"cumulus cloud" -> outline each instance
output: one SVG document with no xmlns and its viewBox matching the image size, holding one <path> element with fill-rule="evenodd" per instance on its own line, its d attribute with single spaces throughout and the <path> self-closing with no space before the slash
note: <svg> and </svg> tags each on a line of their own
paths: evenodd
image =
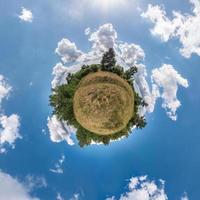
<svg viewBox="0 0 200 200">
<path fill-rule="evenodd" d="M 72 127 L 67 126 L 67 124 L 57 119 L 55 115 L 54 115 L 50 118 L 49 116 L 48 121 L 48 126 L 50 134 L 50 137 L 53 142 L 57 142 L 57 143 L 62 141 L 66 141 L 69 145 L 74 145 L 74 143 L 72 139 L 71 138 L 71 133 L 74 131 L 70 128 Z"/>
<path fill-rule="evenodd" d="M 6 153 L 7 151 L 7 147 L 10 146 L 13 148 L 15 147 L 15 141 L 20 138 L 22 138 L 19 132 L 20 123 L 20 119 L 18 115 L 17 114 L 13 114 L 9 116 L 5 115 L 2 110 L 1 105 L 3 99 L 8 97 L 12 88 L 9 85 L 5 79 L 4 76 L 0 75 L 0 153 Z"/>
<path fill-rule="evenodd" d="M 147 78 L 147 74 L 145 65 L 141 64 L 137 65 L 138 72 L 135 75 L 135 80 L 134 87 L 137 93 L 144 98 L 145 102 L 149 105 L 145 108 L 142 108 L 141 113 L 141 115 L 144 115 L 146 111 L 150 113 L 154 111 L 155 102 L 159 95 L 157 90 L 156 89 L 154 85 L 152 88 L 152 92 L 151 90 L 148 83 L 146 79 Z"/>
<path fill-rule="evenodd" d="M 123 44 L 119 44 L 119 50 L 118 55 L 123 61 L 124 62 L 129 66 L 131 67 L 132 66 L 136 64 L 142 60 L 144 59 L 145 55 L 145 54 L 142 48 L 138 45 L 134 44 L 122 43 Z"/>
<path fill-rule="evenodd" d="M 141 14 L 142 17 L 150 19 L 155 25 L 151 30 L 151 32 L 153 35 L 157 35 L 160 36 L 161 39 L 166 42 L 166 40 L 167 42 L 174 33 L 177 25 L 166 16 L 166 14 L 165 10 L 161 7 L 157 5 L 156 6 L 152 6 L 150 3 L 146 12 Z"/>
<path fill-rule="evenodd" d="M 152 35 L 158 36 L 165 42 L 173 38 L 178 38 L 182 46 L 180 49 L 180 53 L 186 58 L 190 58 L 191 54 L 196 54 L 200 56 L 200 1 L 198 0 L 190 0 L 190 3 L 193 5 L 192 14 L 186 13 L 182 13 L 178 11 L 173 11 L 173 17 L 170 19 L 167 15 L 164 7 L 163 7 L 156 5 L 154 6 L 150 4 L 149 3 L 147 11 L 142 13 L 141 16 L 150 20 L 154 25 L 152 29 L 151 30 Z"/>
<path fill-rule="evenodd" d="M 54 168 L 49 169 L 51 172 L 59 174 L 63 174 L 64 171 L 62 167 L 63 167 L 63 164 L 65 160 L 65 156 L 63 154 L 61 157 L 55 165 Z"/>
<path fill-rule="evenodd" d="M 61 63 L 57 63 L 53 69 L 52 89 L 59 85 L 66 83 L 66 77 L 68 73 L 73 73 L 79 70 L 83 64 L 100 63 L 102 55 L 108 48 L 113 47 L 115 51 L 117 63 L 124 67 L 126 69 L 134 65 L 137 67 L 138 71 L 134 76 L 134 87 L 136 91 L 145 101 L 148 105 L 147 107 L 139 109 L 139 114 L 144 116 L 146 112 L 150 113 L 154 111 L 156 101 L 159 97 L 163 98 L 163 104 L 162 106 L 166 109 L 168 114 L 172 119 L 176 119 L 176 109 L 180 106 L 179 102 L 176 97 L 177 90 L 179 85 L 187 87 L 188 83 L 182 82 L 182 79 L 180 80 L 181 75 L 177 75 L 178 73 L 174 70 L 169 70 L 172 76 L 173 77 L 167 77 L 167 72 L 161 68 L 160 70 L 156 69 L 152 72 L 152 85 L 150 86 L 147 80 L 148 76 L 147 72 L 146 67 L 143 62 L 145 58 L 145 53 L 143 49 L 138 44 L 130 43 L 130 44 L 119 40 L 117 36 L 117 32 L 114 28 L 112 24 L 104 24 L 94 31 L 90 28 L 85 29 L 85 33 L 88 37 L 89 42 L 91 42 L 91 48 L 89 52 L 82 52 L 79 58 L 76 59 L 71 65 L 67 66 Z M 60 142 L 66 140 L 69 144 L 73 144 L 70 135 L 72 133 L 71 128 L 65 122 L 57 120 L 55 116 L 51 116 L 53 117 L 48 119 L 48 128 L 49 126 L 51 140 L 55 142 Z M 171 79 L 174 87 L 170 86 L 166 88 L 165 84 L 157 81 L 156 72 L 159 71 L 159 76 L 165 77 L 170 83 Z M 165 88 L 165 91 L 161 94 L 160 88 Z M 68 58 L 68 60 L 73 60 L 73 55 L 72 58 Z M 169 96 L 165 96 L 167 92 Z M 76 47 L 76 46 L 73 42 L 73 46 Z M 61 59 L 63 58 L 61 54 Z"/>
<path fill-rule="evenodd" d="M 60 57 L 61 55 L 61 60 L 65 63 L 77 61 L 80 57 L 82 54 L 83 53 L 79 50 L 77 48 L 75 44 L 76 43 L 74 43 L 69 40 L 65 38 L 63 38 L 59 43 L 58 41 L 58 46 L 55 51 Z"/>
<path fill-rule="evenodd" d="M 92 42 L 92 46 L 93 50 L 98 51 L 103 51 L 103 52 L 109 48 L 110 48 L 114 47 L 117 37 L 117 33 L 112 24 L 105 24 L 101 26 L 100 26 L 97 31 L 90 33 L 92 34 L 87 34 L 89 35 L 89 41 Z M 86 30 L 88 30 L 87 28 Z M 86 32 L 88 33 L 88 31 Z"/>
<path fill-rule="evenodd" d="M 51 83 L 52 87 L 53 88 L 57 87 L 55 86 L 61 85 L 65 83 L 66 83 L 66 77 L 68 73 L 74 73 L 80 69 L 81 65 L 75 65 L 68 67 L 64 66 L 62 63 L 58 63 L 54 66 L 52 74 L 54 77 Z"/>
<path fill-rule="evenodd" d="M 119 200 L 167 200 L 168 198 L 165 192 L 165 182 L 162 180 L 157 181 L 157 182 L 149 180 L 148 180 L 147 176 L 141 176 L 139 177 L 132 177 L 128 185 L 129 191 L 125 193 L 120 196 Z M 113 197 L 105 199 L 108 200 L 113 200 L 117 199 L 113 196 Z"/>
<path fill-rule="evenodd" d="M 53 88 L 61 84 L 66 83 L 65 77 L 69 72 L 71 73 L 75 72 L 79 70 L 83 64 L 98 63 L 100 62 L 102 55 L 108 48 L 113 47 L 115 50 L 117 58 L 117 62 L 123 66 L 125 68 L 127 68 L 135 64 L 141 64 L 140 62 L 144 59 L 145 55 L 144 51 L 143 50 L 139 45 L 131 43 L 132 44 L 124 43 L 121 41 L 117 40 L 117 33 L 113 26 L 113 25 L 108 23 L 101 26 L 96 30 L 92 32 L 92 29 L 88 28 L 85 31 L 86 35 L 88 35 L 88 39 L 91 43 L 92 47 L 90 51 L 82 54 L 81 58 L 77 64 L 73 65 L 73 64 L 69 67 L 64 66 L 62 63 L 58 63 L 53 69 L 53 72 L 54 78 L 52 82 L 52 86 Z M 145 70 L 144 68 L 143 72 L 144 70 L 146 74 L 146 69 L 144 65 Z M 62 55 L 61 58 L 62 60 Z M 142 74 L 141 72 L 140 75 Z"/>
<path fill-rule="evenodd" d="M 0 147 L 7 143 L 13 147 L 14 149 L 14 144 L 16 140 L 16 139 L 21 138 L 21 135 L 19 133 L 19 129 L 20 123 L 19 116 L 15 114 L 12 114 L 12 115 L 8 117 L 5 115 L 0 116 L 0 127 L 1 125 L 2 129 L 0 129 Z"/>
<path fill-rule="evenodd" d="M 158 181 L 147 179 L 149 178 L 145 175 L 146 176 L 132 177 L 129 181 L 128 188 L 129 190 L 125 193 L 121 194 L 119 200 L 168 200 L 168 197 L 165 191 L 165 181 L 164 181 L 160 179 Z M 179 199 L 184 200 L 190 200 L 185 192 L 184 195 Z M 107 198 L 105 199 L 107 200 L 116 200 L 118 199 L 114 196 Z"/>
<path fill-rule="evenodd" d="M 152 76 L 151 76 L 153 84 L 154 84 L 158 87 L 155 89 L 161 88 L 163 93 L 157 92 L 163 100 L 162 107 L 166 110 L 168 115 L 172 120 L 176 120 L 177 118 L 176 112 L 177 108 L 179 108 L 181 104 L 179 100 L 177 98 L 177 93 L 178 87 L 179 85 L 184 87 L 186 88 L 189 86 L 188 83 L 187 79 L 185 79 L 176 71 L 172 65 L 167 64 L 163 64 L 160 68 L 157 68 L 152 71 Z"/>
<path fill-rule="evenodd" d="M 33 16 L 32 11 L 23 7 L 20 9 L 22 9 L 20 15 L 18 17 L 23 21 L 31 23 L 33 20 Z"/>
<path fill-rule="evenodd" d="M 0 199 L 5 199 L 14 200 L 18 199 L 23 200 L 39 200 L 39 198 L 33 197 L 30 194 L 29 188 L 27 188 L 24 184 L 20 182 L 15 178 L 14 178 L 8 174 L 1 171 L 0 172 Z"/>
</svg>

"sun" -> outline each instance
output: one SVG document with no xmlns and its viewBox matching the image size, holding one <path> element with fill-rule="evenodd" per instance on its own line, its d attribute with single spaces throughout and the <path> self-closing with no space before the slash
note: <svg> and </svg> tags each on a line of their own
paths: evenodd
<svg viewBox="0 0 200 200">
<path fill-rule="evenodd" d="M 93 6 L 98 7 L 100 9 L 104 10 L 104 11 L 108 10 L 112 8 L 118 8 L 126 6 L 128 2 L 128 0 L 92 0 L 92 2 Z"/>
</svg>

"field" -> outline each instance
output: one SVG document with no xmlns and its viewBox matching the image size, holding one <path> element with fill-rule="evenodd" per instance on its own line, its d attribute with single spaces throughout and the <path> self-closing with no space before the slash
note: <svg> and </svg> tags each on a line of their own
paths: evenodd
<svg viewBox="0 0 200 200">
<path fill-rule="evenodd" d="M 75 93 L 73 100 L 73 108 L 76 119 L 84 128 L 90 131 L 100 135 L 108 135 L 113 134 L 125 128 L 127 124 L 133 115 L 134 103 L 134 97 L 133 90 L 126 80 L 113 73 L 100 71 L 101 72 L 91 73 L 83 78 L 80 82 L 78 88 Z"/>
</svg>

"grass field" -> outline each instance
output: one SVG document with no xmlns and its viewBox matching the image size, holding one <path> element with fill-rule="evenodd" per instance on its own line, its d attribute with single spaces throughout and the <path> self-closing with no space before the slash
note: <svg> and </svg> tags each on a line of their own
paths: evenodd
<svg viewBox="0 0 200 200">
<path fill-rule="evenodd" d="M 133 115 L 134 103 L 134 95 L 133 90 L 126 80 L 113 73 L 100 71 L 101 72 L 91 73 L 86 76 L 81 80 L 77 90 L 76 91 L 73 100 L 73 108 L 76 119 L 84 128 L 90 131 L 100 135 L 108 135 L 113 134 L 125 128 L 127 124 Z"/>
</svg>

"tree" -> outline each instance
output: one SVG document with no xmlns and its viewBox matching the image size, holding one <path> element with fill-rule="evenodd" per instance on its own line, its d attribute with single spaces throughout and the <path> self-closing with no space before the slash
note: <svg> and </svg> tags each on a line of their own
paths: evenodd
<svg viewBox="0 0 200 200">
<path fill-rule="evenodd" d="M 69 84 L 73 77 L 74 76 L 70 73 L 68 73 L 66 79 L 67 83 Z"/>
<path fill-rule="evenodd" d="M 143 107 L 147 107 L 148 105 L 143 99 L 141 103 L 141 104 Z"/>
<path fill-rule="evenodd" d="M 124 68 L 118 65 L 116 65 L 112 67 L 110 71 L 113 73 L 114 73 L 118 75 L 123 78 L 124 72 Z"/>
<path fill-rule="evenodd" d="M 133 119 L 133 124 L 137 125 L 136 126 L 136 128 L 140 128 L 141 129 L 145 127 L 146 125 L 147 124 L 144 116 L 142 116 L 140 117 L 137 113 Z"/>
<path fill-rule="evenodd" d="M 133 66 L 127 70 L 124 74 L 124 79 L 128 80 L 132 78 L 135 73 L 137 73 L 137 67 L 135 66 Z"/>
<path fill-rule="evenodd" d="M 103 56 L 102 60 L 101 61 L 101 69 L 104 71 L 109 71 L 113 68 L 112 67 L 116 65 L 115 53 L 113 48 L 109 48 L 108 52 L 104 53 Z"/>
</svg>

